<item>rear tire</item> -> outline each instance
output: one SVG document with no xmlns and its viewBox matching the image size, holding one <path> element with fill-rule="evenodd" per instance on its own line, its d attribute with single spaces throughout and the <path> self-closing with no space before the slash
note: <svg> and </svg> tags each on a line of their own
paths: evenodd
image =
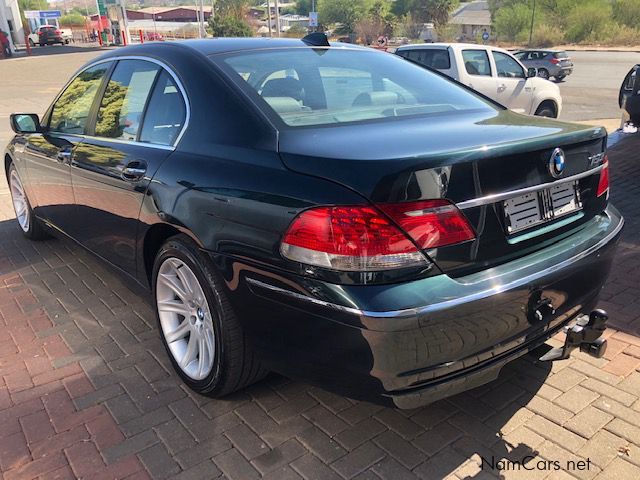
<svg viewBox="0 0 640 480">
<path fill-rule="evenodd" d="M 241 326 L 222 288 L 222 284 L 209 258 L 185 235 L 177 235 L 167 240 L 158 251 L 155 259 L 152 278 L 157 320 L 163 343 L 175 370 L 188 387 L 201 394 L 213 397 L 221 397 L 251 384 L 264 377 L 268 372 L 263 368 L 248 344 Z"/>
<path fill-rule="evenodd" d="M 8 174 L 8 181 L 17 222 L 24 236 L 32 240 L 42 240 L 50 237 L 45 226 L 34 214 L 29 202 L 21 180 L 16 169 L 12 162 L 9 167 Z"/>
<path fill-rule="evenodd" d="M 541 68 L 542 69 L 538 69 L 538 77 L 543 78 L 548 80 L 550 78 L 548 70 Z"/>
</svg>

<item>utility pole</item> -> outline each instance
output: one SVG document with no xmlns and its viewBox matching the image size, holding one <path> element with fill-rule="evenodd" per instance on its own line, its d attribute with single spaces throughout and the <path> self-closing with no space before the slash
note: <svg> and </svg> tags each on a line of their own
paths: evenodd
<svg viewBox="0 0 640 480">
<path fill-rule="evenodd" d="M 271 14 L 271 1 L 269 0 L 267 0 L 267 13 L 268 21 L 267 19 L 269 32 L 269 37 L 272 37 L 272 33 Z"/>
<path fill-rule="evenodd" d="M 206 36 L 205 24 L 204 15 L 204 8 L 203 4 L 204 0 L 200 0 L 200 10 L 199 8 L 200 14 L 200 26 L 199 24 L 200 32 L 200 38 L 205 38 Z"/>
<path fill-rule="evenodd" d="M 275 0 L 275 9 L 276 23 L 276 27 L 277 37 L 280 37 L 280 26 L 279 9 L 279 5 L 278 0 Z"/>
<path fill-rule="evenodd" d="M 536 7 L 536 0 L 533 0 L 533 7 L 531 21 L 530 29 L 528 46 L 531 46 L 532 39 L 532 35 L 534 24 L 535 13 Z"/>
</svg>

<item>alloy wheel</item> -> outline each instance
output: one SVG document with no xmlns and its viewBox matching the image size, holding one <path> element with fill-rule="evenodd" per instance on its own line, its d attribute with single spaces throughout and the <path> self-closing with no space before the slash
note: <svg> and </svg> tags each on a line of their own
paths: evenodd
<svg viewBox="0 0 640 480">
<path fill-rule="evenodd" d="M 18 223 L 24 232 L 28 232 L 30 227 L 30 214 L 28 202 L 24 190 L 23 186 L 16 170 L 12 168 L 10 175 L 10 187 L 14 209 Z"/>
<path fill-rule="evenodd" d="M 167 345 L 178 367 L 188 376 L 194 380 L 203 380 L 209 375 L 213 367 L 215 355 L 215 334 L 211 311 L 202 287 L 193 270 L 183 261 L 175 257 L 171 257 L 164 260 L 159 269 L 156 282 L 156 301 L 162 332 Z"/>
</svg>

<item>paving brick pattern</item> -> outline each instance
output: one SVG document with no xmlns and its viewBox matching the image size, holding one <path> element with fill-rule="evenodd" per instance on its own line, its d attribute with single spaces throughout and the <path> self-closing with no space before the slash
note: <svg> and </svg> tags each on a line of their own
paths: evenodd
<svg viewBox="0 0 640 480">
<path fill-rule="evenodd" d="M 640 479 L 640 225 L 639 140 L 619 142 L 612 153 L 614 201 L 627 217 L 627 226 L 611 278 L 602 295 L 602 306 L 610 311 L 616 329 L 607 330 L 610 347 L 605 358 L 597 360 L 576 352 L 570 360 L 548 365 L 527 356 L 510 365 L 496 382 L 418 410 L 402 411 L 358 402 L 276 375 L 223 400 L 207 399 L 187 390 L 172 371 L 163 351 L 148 300 L 127 288 L 108 268 L 76 246 L 57 240 L 33 243 L 23 239 L 14 222 L 7 193 L 0 193 L 0 480 L 40 478 L 226 478 L 321 479 L 376 478 L 468 479 L 473 478 Z M 529 470 L 518 470 L 508 462 L 526 459 Z"/>
</svg>

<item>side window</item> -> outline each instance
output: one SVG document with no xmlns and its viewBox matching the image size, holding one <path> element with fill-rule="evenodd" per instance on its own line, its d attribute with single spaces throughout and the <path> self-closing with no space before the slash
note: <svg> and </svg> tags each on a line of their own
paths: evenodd
<svg viewBox="0 0 640 480">
<path fill-rule="evenodd" d="M 120 60 L 116 66 L 107 85 L 98 113 L 95 128 L 95 135 L 103 137 L 128 140 L 136 140 L 138 131 L 145 105 L 160 67 L 153 63 L 141 60 Z"/>
<path fill-rule="evenodd" d="M 99 88 L 106 73 L 110 67 L 111 63 L 107 62 L 89 68 L 80 73 L 69 85 L 55 103 L 52 110 L 49 123 L 49 129 L 53 132 L 72 134 L 84 134 L 90 111 Z"/>
<path fill-rule="evenodd" d="M 491 76 L 491 69 L 488 55 L 485 50 L 463 50 L 462 55 L 466 71 L 469 75 Z"/>
<path fill-rule="evenodd" d="M 499 77 L 516 78 L 526 78 L 524 70 L 517 61 L 510 56 L 501 52 L 492 51 L 496 66 L 497 73 Z"/>
<path fill-rule="evenodd" d="M 424 66 L 440 70 L 447 70 L 451 68 L 448 49 L 415 49 L 413 50 L 406 50 L 399 52 L 399 54 Z"/>
<path fill-rule="evenodd" d="M 186 117 L 186 108 L 183 97 L 172 77 L 165 71 L 163 70 L 160 75 L 152 93 L 143 122 L 142 128 L 140 134 L 140 141 L 164 145 L 173 145 L 184 125 Z"/>
</svg>

